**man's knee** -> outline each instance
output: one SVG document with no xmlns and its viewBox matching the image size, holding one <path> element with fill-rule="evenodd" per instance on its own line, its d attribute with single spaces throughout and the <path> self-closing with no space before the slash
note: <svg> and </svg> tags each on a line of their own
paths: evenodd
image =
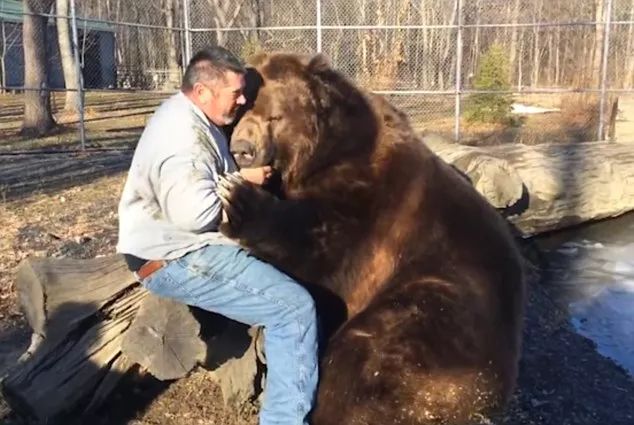
<svg viewBox="0 0 634 425">
<path fill-rule="evenodd" d="M 305 322 L 316 322 L 317 316 L 315 302 L 310 293 L 303 287 L 295 282 L 295 286 L 289 299 L 288 298 L 290 309 L 286 312 L 285 316 L 301 320 Z"/>
<path fill-rule="evenodd" d="M 316 320 L 316 310 L 315 301 L 311 295 L 307 290 L 302 287 L 302 294 L 298 300 L 299 305 L 301 314 Z"/>
</svg>

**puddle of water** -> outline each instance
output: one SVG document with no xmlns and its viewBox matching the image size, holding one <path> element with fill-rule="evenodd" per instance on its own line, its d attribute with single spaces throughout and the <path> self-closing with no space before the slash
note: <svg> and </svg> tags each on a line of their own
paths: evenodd
<svg viewBox="0 0 634 425">
<path fill-rule="evenodd" d="M 585 270 L 586 279 L 578 280 L 583 286 L 579 288 L 579 299 L 570 303 L 570 309 L 573 325 L 580 334 L 594 341 L 597 345 L 597 351 L 603 355 L 612 359 L 634 375 L 634 244 L 624 247 L 613 247 L 599 248 L 601 255 L 587 257 L 580 261 L 580 266 L 587 265 Z M 618 255 L 629 252 L 630 261 L 618 261 Z M 598 261 L 602 267 L 599 272 L 597 266 Z"/>
<path fill-rule="evenodd" d="M 569 307 L 572 324 L 578 333 L 596 342 L 598 352 L 626 369 L 634 376 L 634 213 L 624 217 L 584 227 L 542 240 L 540 244 L 548 253 L 551 275 L 548 283 L 561 288 L 561 298 Z"/>
</svg>

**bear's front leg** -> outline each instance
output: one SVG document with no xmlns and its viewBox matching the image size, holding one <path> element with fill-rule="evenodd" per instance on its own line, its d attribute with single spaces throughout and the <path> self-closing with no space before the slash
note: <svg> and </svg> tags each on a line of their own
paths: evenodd
<svg viewBox="0 0 634 425">
<path fill-rule="evenodd" d="M 236 240 L 256 256 L 302 278 L 314 276 L 314 270 L 309 267 L 325 267 L 320 257 L 324 251 L 316 246 L 322 246 L 324 242 L 320 240 L 322 221 L 318 210 L 314 202 L 306 199 L 279 199 L 259 186 L 249 182 L 236 175 L 229 175 L 220 179 L 218 191 L 228 220 L 220 224 L 220 231 L 229 238 Z"/>
<path fill-rule="evenodd" d="M 260 187 L 244 179 L 237 173 L 220 177 L 218 191 L 227 220 L 220 225 L 220 232 L 233 239 L 254 243 L 265 238 L 266 221 L 271 221 L 266 218 L 271 216 L 278 200 L 271 194 Z"/>
</svg>

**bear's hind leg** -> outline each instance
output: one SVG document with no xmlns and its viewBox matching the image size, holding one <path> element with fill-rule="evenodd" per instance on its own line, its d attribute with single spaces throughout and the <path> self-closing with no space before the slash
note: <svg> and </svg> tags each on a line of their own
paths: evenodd
<svg viewBox="0 0 634 425">
<path fill-rule="evenodd" d="M 486 413 L 505 399 L 509 390 L 506 384 L 509 376 L 514 376 L 515 358 L 508 358 L 503 349 L 504 341 L 491 339 L 497 332 L 479 312 L 478 299 L 471 294 L 461 293 L 462 288 L 446 280 L 429 277 L 410 282 L 393 282 L 377 295 L 367 307 L 339 330 L 330 342 L 322 364 L 322 373 L 317 406 L 314 413 L 313 425 L 358 424 L 465 424 L 474 415 Z"/>
</svg>

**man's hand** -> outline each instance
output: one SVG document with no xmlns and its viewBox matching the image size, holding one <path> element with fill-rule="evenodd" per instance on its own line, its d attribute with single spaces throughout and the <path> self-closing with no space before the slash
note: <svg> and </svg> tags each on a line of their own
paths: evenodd
<svg viewBox="0 0 634 425">
<path fill-rule="evenodd" d="M 264 184 L 269 180 L 273 173 L 272 167 L 268 166 L 262 166 L 264 167 L 246 168 L 242 168 L 239 172 L 243 179 L 252 183 L 260 186 Z"/>
</svg>

